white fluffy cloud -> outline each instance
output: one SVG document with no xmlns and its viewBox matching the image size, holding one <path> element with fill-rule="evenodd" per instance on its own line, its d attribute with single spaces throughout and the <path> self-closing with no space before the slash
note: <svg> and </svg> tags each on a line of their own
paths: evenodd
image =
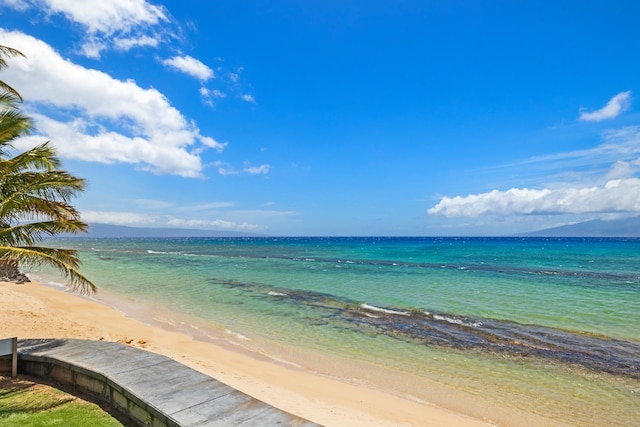
<svg viewBox="0 0 640 427">
<path fill-rule="evenodd" d="M 223 176 L 237 175 L 240 173 L 239 172 L 236 168 L 229 164 L 225 162 L 219 161 L 213 162 L 213 166 L 217 168 L 218 173 Z"/>
<path fill-rule="evenodd" d="M 270 170 L 271 166 L 267 164 L 263 164 L 265 165 L 255 166 L 247 166 L 242 170 L 247 173 L 255 175 L 266 174 L 268 174 Z"/>
<path fill-rule="evenodd" d="M 200 89 L 200 93 L 203 103 L 212 107 L 215 107 L 215 103 L 214 100 L 222 99 L 226 97 L 225 93 L 217 89 L 211 90 L 203 86 Z"/>
<path fill-rule="evenodd" d="M 189 219 L 167 218 L 163 215 L 156 215 L 122 211 L 83 211 L 81 214 L 83 221 L 90 223 L 100 223 L 129 226 L 154 227 L 165 227 L 167 226 L 181 228 L 212 229 L 243 231 L 257 230 L 258 226 L 247 222 L 238 222 L 218 219 L 212 220 Z"/>
<path fill-rule="evenodd" d="M 167 13 L 163 7 L 152 4 L 144 0 L 111 0 L 89 1 L 67 0 L 24 0 L 20 1 L 4 0 L 4 4 L 18 10 L 25 10 L 31 8 L 42 11 L 49 15 L 62 14 L 70 21 L 80 25 L 86 29 L 86 38 L 81 49 L 86 56 L 98 58 L 103 50 L 113 46 L 124 51 L 136 46 L 156 46 L 162 37 L 162 31 L 158 26 L 169 21 Z"/>
<path fill-rule="evenodd" d="M 617 213 L 626 212 L 640 212 L 640 179 L 636 178 L 611 180 L 600 186 L 577 188 L 542 189 L 542 190 L 514 188 L 506 191 L 495 190 L 490 192 L 467 196 L 445 197 L 435 206 L 428 210 L 429 214 L 451 217 L 476 217 L 482 215 L 545 214 Z"/>
<path fill-rule="evenodd" d="M 33 5 L 45 5 L 51 12 L 64 14 L 68 19 L 86 26 L 91 33 L 99 33 L 112 34 L 117 31 L 129 32 L 138 27 L 158 24 L 161 21 L 168 21 L 166 14 L 162 6 L 153 5 L 144 0 L 101 0 L 97 2 L 70 0 L 30 0 Z"/>
<path fill-rule="evenodd" d="M 11 59 L 11 66 L 4 71 L 6 81 L 11 81 L 26 99 L 35 104 L 39 111 L 50 111 L 52 114 L 34 113 L 38 130 L 52 140 L 64 157 L 108 163 L 121 162 L 136 164 L 145 169 L 158 173 L 194 177 L 201 176 L 202 165 L 199 153 L 205 148 L 212 148 L 221 152 L 226 145 L 201 134 L 196 125 L 188 120 L 157 90 L 140 88 L 135 82 L 117 80 L 100 71 L 83 67 L 64 59 L 46 43 L 19 32 L 11 32 L 0 29 L 0 38 L 6 44 L 23 52 L 28 59 L 21 58 Z"/>
<path fill-rule="evenodd" d="M 148 36 L 144 36 L 136 38 L 122 38 L 114 41 L 114 45 L 118 50 L 127 51 L 133 48 L 138 47 L 156 47 L 160 44 L 159 39 Z"/>
<path fill-rule="evenodd" d="M 270 171 L 272 165 L 265 164 L 258 166 L 252 166 L 249 162 L 245 162 L 243 167 L 241 171 L 234 166 L 228 163 L 220 161 L 213 162 L 213 166 L 218 168 L 218 173 L 223 176 L 238 175 L 242 172 L 252 175 L 267 175 Z"/>
<path fill-rule="evenodd" d="M 439 215 L 447 217 L 477 217 L 483 215 L 542 215 L 606 213 L 640 213 L 640 181 L 637 177 L 640 173 L 640 126 L 628 126 L 617 129 L 608 130 L 603 133 L 601 144 L 591 148 L 536 157 L 502 166 L 510 174 L 516 169 L 525 176 L 538 176 L 545 180 L 533 185 L 538 188 L 512 188 L 506 191 L 496 190 L 484 193 L 452 197 L 442 197 L 438 203 L 427 211 L 430 215 Z"/>
<path fill-rule="evenodd" d="M 616 95 L 602 108 L 598 110 L 590 112 L 583 111 L 578 118 L 583 121 L 593 121 L 595 122 L 616 117 L 630 107 L 631 90 L 626 92 L 622 92 Z"/>
<path fill-rule="evenodd" d="M 205 82 L 214 77 L 214 73 L 212 69 L 200 61 L 188 55 L 186 56 L 177 56 L 164 60 L 163 64 L 168 67 L 194 77 L 204 83 Z"/>
<path fill-rule="evenodd" d="M 152 225 L 156 222 L 157 218 L 151 215 L 131 212 L 113 211 L 82 211 L 81 214 L 82 220 L 88 223 L 101 223 L 117 225 L 136 226 L 147 226 Z"/>
<path fill-rule="evenodd" d="M 256 103 L 254 96 L 250 94 L 242 94 L 240 98 L 246 102 L 248 102 L 254 104 Z"/>
</svg>

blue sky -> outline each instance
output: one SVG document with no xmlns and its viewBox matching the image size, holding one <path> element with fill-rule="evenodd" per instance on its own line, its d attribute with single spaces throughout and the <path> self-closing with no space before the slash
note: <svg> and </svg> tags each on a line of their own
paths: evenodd
<svg viewBox="0 0 640 427">
<path fill-rule="evenodd" d="M 102 0 L 96 3 L 67 0 L 0 0 L 0 43 L 23 51 L 28 59 L 14 59 L 0 77 L 24 95 L 24 110 L 34 118 L 38 132 L 15 143 L 19 150 L 48 139 L 56 146 L 67 169 L 88 180 L 88 190 L 74 201 L 86 221 L 136 226 L 198 228 L 277 235 L 501 235 L 535 230 L 596 218 L 609 219 L 640 215 L 640 115 L 636 98 L 640 91 L 640 1 L 624 1 L 194 1 Z"/>
</svg>

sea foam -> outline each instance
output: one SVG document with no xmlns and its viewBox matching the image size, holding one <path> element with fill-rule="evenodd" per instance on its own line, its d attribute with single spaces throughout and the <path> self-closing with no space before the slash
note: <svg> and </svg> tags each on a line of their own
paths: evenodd
<svg viewBox="0 0 640 427">
<path fill-rule="evenodd" d="M 410 313 L 405 311 L 397 311 L 378 307 L 367 304 L 361 304 L 361 308 L 367 309 L 368 310 L 390 314 L 406 316 L 410 316 Z"/>
</svg>

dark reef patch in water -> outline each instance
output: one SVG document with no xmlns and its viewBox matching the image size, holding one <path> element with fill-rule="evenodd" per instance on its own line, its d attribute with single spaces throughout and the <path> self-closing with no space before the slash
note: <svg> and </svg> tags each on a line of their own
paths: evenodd
<svg viewBox="0 0 640 427">
<path fill-rule="evenodd" d="M 368 335 L 382 334 L 409 342 L 433 346 L 449 347 L 453 349 L 493 353 L 498 355 L 514 357 L 529 357 L 572 365 L 579 365 L 592 370 L 640 380 L 640 343 L 540 326 L 486 318 L 475 318 L 408 308 L 377 307 L 324 293 L 302 290 L 282 289 L 264 284 L 212 279 L 210 283 L 239 289 L 257 298 L 272 298 L 284 304 L 302 305 L 319 311 L 318 318 L 312 322 L 308 317 L 304 320 L 315 326 L 322 326 L 329 323 L 317 319 L 328 318 L 349 328 Z"/>
</svg>

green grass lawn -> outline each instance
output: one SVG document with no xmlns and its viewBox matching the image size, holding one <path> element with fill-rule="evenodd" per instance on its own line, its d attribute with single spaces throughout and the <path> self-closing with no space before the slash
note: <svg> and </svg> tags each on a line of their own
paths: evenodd
<svg viewBox="0 0 640 427">
<path fill-rule="evenodd" d="M 0 427 L 16 426 L 25 427 L 57 426 L 62 427 L 112 427 L 124 425 L 96 404 L 88 402 L 51 386 L 30 381 L 26 379 L 18 379 L 0 378 Z"/>
</svg>

